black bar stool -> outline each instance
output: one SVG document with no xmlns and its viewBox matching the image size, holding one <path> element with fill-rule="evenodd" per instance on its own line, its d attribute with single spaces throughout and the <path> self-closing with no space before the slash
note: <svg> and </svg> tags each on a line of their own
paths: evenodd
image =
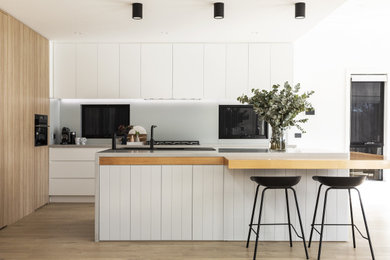
<svg viewBox="0 0 390 260">
<path fill-rule="evenodd" d="M 292 248 L 292 244 L 291 227 L 292 227 L 296 235 L 303 240 L 304 250 L 305 248 L 306 259 L 309 259 L 308 253 L 306 245 L 302 223 L 295 189 L 291 187 L 298 184 L 302 176 L 271 177 L 253 176 L 250 179 L 258 184 L 256 190 L 251 218 L 249 226 L 249 230 L 247 242 L 246 246 L 248 249 L 250 238 L 252 230 L 256 235 L 256 239 L 253 259 L 256 259 L 258 241 L 260 229 L 260 225 L 288 225 L 290 245 Z M 261 224 L 261 220 L 262 212 L 263 202 L 265 191 L 270 189 L 284 189 L 285 191 L 288 222 L 289 223 L 269 223 Z M 293 191 L 301 231 L 301 235 L 300 237 L 295 228 L 290 221 L 290 215 L 288 197 L 288 189 Z M 258 220 L 258 224 L 253 224 L 254 215 L 255 211 L 259 188 L 261 186 L 265 187 L 262 192 L 259 214 Z M 257 226 L 256 232 L 251 226 Z"/>
<path fill-rule="evenodd" d="M 356 248 L 355 235 L 355 228 L 364 239 L 368 240 L 372 258 L 373 260 L 375 259 L 372 245 L 364 210 L 360 192 L 356 187 L 363 183 L 366 178 L 365 176 L 341 177 L 315 176 L 313 176 L 313 180 L 318 181 L 320 184 L 318 191 L 315 207 L 313 219 L 311 226 L 311 229 L 308 248 L 309 246 L 310 248 L 312 239 L 313 231 L 314 230 L 319 233 L 320 237 L 318 253 L 318 260 L 320 260 L 323 232 L 324 226 L 352 226 L 353 247 Z M 333 189 L 339 190 L 342 189 L 348 190 L 349 198 L 350 210 L 351 224 L 324 224 L 326 207 L 327 199 L 328 192 Z M 359 197 L 361 210 L 365 225 L 366 231 L 366 237 L 364 236 L 354 223 L 351 195 L 351 190 L 356 190 Z M 322 218 L 321 224 L 315 224 L 316 217 L 318 205 L 321 189 L 323 185 L 328 186 L 328 187 L 325 193 L 323 209 Z M 321 231 L 319 231 L 314 227 L 317 225 L 321 225 Z"/>
</svg>

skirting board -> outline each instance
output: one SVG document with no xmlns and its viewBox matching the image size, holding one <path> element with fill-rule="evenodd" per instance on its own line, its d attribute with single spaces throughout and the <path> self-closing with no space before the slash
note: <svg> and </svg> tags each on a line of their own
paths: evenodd
<svg viewBox="0 0 390 260">
<path fill-rule="evenodd" d="M 93 196 L 50 196 L 49 201 L 50 199 L 50 203 L 94 203 L 95 201 L 95 197 Z"/>
</svg>

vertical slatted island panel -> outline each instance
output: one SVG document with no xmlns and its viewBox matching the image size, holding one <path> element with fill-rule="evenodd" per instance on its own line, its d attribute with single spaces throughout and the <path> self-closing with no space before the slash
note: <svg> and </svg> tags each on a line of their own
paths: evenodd
<svg viewBox="0 0 390 260">
<path fill-rule="evenodd" d="M 296 170 L 292 169 L 278 170 L 230 170 L 227 166 L 219 165 L 148 165 L 110 166 L 100 166 L 98 181 L 99 188 L 98 195 L 97 241 L 116 240 L 234 240 L 241 241 L 246 240 L 256 186 L 254 182 L 250 181 L 250 176 L 302 176 L 301 182 L 295 187 L 297 194 L 306 237 L 308 237 L 313 214 L 318 185 L 312 179 L 313 175 L 347 176 L 349 170 Z M 262 223 L 287 223 L 286 202 L 284 190 L 268 190 L 265 195 L 264 212 Z M 347 195 L 342 191 L 333 191 L 333 195 L 329 196 L 326 221 L 341 223 L 348 223 L 349 217 Z M 288 234 L 287 227 L 277 226 L 267 226 L 261 228 L 260 240 L 277 241 L 288 241 Z M 325 240 L 332 241 L 348 241 L 348 229 L 344 227 L 325 227 Z M 299 225 L 292 193 L 290 190 L 289 195 L 289 203 L 291 211 L 291 221 L 299 231 Z M 257 221 L 260 198 L 259 196 L 255 217 Z M 258 192 L 260 196 L 263 189 L 261 188 Z M 318 240 L 316 233 L 313 240 Z M 298 240 L 294 234 L 293 240 Z M 321 220 L 318 214 L 317 221 Z"/>
</svg>

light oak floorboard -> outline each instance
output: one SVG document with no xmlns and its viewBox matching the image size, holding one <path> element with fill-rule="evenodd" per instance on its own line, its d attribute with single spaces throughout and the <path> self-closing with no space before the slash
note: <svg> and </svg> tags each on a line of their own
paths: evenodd
<svg viewBox="0 0 390 260">
<path fill-rule="evenodd" d="M 116 242 L 94 242 L 94 204 L 50 204 L 36 211 L 30 215 L 0 231 L 0 259 L 252 259 L 253 242 L 247 250 L 244 242 Z M 366 208 L 366 212 L 376 255 L 376 259 L 390 259 L 390 206 L 385 198 L 389 198 L 390 193 L 389 184 L 376 182 L 367 182 L 361 189 Z M 371 259 L 367 242 L 361 238 L 357 236 L 357 248 L 353 250 L 351 242 L 328 242 L 323 244 L 323 252 L 322 259 L 345 259 L 350 260 Z M 260 242 L 259 247 L 258 259 L 304 259 L 304 252 L 301 242 L 295 242 L 293 248 L 288 247 L 288 242 Z M 316 259 L 318 243 L 314 243 L 309 251 L 311 259 Z M 355 211 L 355 219 L 360 228 L 364 230 L 358 208 Z M 356 197 L 353 202 L 357 205 Z"/>
</svg>

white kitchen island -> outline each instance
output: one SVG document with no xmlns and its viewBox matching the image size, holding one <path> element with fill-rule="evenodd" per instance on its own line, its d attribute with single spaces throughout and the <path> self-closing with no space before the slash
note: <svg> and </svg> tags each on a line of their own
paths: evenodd
<svg viewBox="0 0 390 260">
<path fill-rule="evenodd" d="M 96 154 L 96 200 L 95 241 L 149 240 L 246 240 L 256 185 L 250 180 L 250 176 L 302 176 L 301 181 L 296 187 L 306 238 L 309 234 L 318 184 L 311 179 L 313 175 L 349 176 L 348 168 L 361 167 L 362 161 L 350 161 L 347 153 L 334 153 L 289 151 L 285 153 L 219 153 L 215 151 L 138 151 L 108 150 Z M 271 190 L 266 193 L 262 223 L 287 222 L 285 194 L 282 190 Z M 336 191 L 329 193 L 326 222 L 331 223 L 349 223 L 348 197 L 346 191 Z M 288 241 L 288 229 L 282 226 L 265 226 L 261 231 L 260 240 L 277 241 Z M 328 241 L 345 241 L 349 239 L 349 227 L 325 227 L 324 239 Z M 299 227 L 294 206 L 290 206 L 292 224 Z M 290 205 L 294 205 L 293 197 L 289 195 Z M 318 238 L 315 233 L 314 240 Z M 364 161 L 369 164 L 374 162 Z"/>
</svg>

